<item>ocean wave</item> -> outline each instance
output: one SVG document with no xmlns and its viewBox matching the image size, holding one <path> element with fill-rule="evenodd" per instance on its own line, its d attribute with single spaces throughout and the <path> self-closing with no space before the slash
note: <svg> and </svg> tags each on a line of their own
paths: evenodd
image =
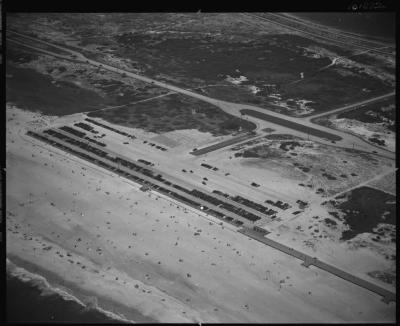
<svg viewBox="0 0 400 326">
<path fill-rule="evenodd" d="M 96 308 L 93 308 L 109 318 L 120 322 L 131 323 L 136 323 L 132 320 L 130 320 L 119 314 L 100 308 L 102 307 L 97 306 Z"/>
<path fill-rule="evenodd" d="M 134 323 L 134 321 L 128 319 L 124 316 L 117 313 L 106 310 L 102 308 L 98 305 L 97 297 L 93 296 L 89 296 L 85 297 L 81 300 L 75 296 L 68 292 L 68 290 L 59 286 L 53 286 L 48 282 L 46 278 L 38 274 L 33 273 L 23 268 L 18 266 L 8 258 L 6 260 L 6 266 L 7 274 L 25 283 L 28 283 L 40 290 L 40 296 L 46 296 L 57 295 L 65 301 L 73 301 L 82 307 L 86 311 L 97 311 L 109 318 L 119 322 Z"/>
</svg>

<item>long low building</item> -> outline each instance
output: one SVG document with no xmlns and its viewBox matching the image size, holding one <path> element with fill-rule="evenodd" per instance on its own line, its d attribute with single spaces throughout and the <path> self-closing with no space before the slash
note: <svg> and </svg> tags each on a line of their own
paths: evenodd
<svg viewBox="0 0 400 326">
<path fill-rule="evenodd" d="M 210 200 L 212 193 L 207 194 L 202 190 L 190 190 L 170 182 L 164 179 L 160 173 L 156 175 L 151 171 L 147 165 L 139 166 L 139 162 L 128 161 L 115 155 L 112 155 L 102 148 L 96 148 L 94 144 L 88 144 L 78 137 L 68 134 L 68 132 L 59 130 L 55 131 L 51 129 L 40 133 L 28 131 L 28 135 L 48 143 L 114 172 L 145 186 L 145 187 L 153 189 L 174 199 L 182 201 L 185 204 L 206 212 L 222 220 L 232 222 L 237 225 L 240 224 L 246 226 L 238 231 L 267 245 L 299 259 L 303 261 L 303 265 L 307 267 L 313 265 L 324 270 L 382 296 L 385 302 L 395 301 L 395 294 L 374 284 L 337 268 L 333 266 L 322 262 L 315 257 L 310 256 L 287 246 L 265 237 L 268 231 L 258 227 L 242 216 L 235 213 L 243 213 L 244 209 L 236 207 L 233 211 L 225 209 L 227 204 L 231 207 L 235 207 L 216 198 Z M 247 212 L 251 218 L 253 213 Z M 225 217 L 229 217 L 228 221 Z"/>
<path fill-rule="evenodd" d="M 89 144 L 82 139 L 63 130 L 54 130 L 50 129 L 40 133 L 28 132 L 29 135 L 51 144 L 114 172 L 122 175 L 134 181 L 148 186 L 157 191 L 189 204 L 197 209 L 203 206 L 203 210 L 219 218 L 237 225 L 248 225 L 252 226 L 254 221 L 261 219 L 261 217 L 235 205 L 230 200 L 221 200 L 214 197 L 213 194 L 203 190 L 194 189 L 190 190 L 167 180 L 157 171 L 146 165 L 137 161 L 133 162 L 117 154 L 99 147 L 94 144 Z"/>
<path fill-rule="evenodd" d="M 239 142 L 253 138 L 257 135 L 255 134 L 250 132 L 243 135 L 238 136 L 212 145 L 202 148 L 201 149 L 193 150 L 190 154 L 197 156 L 205 154 L 234 144 L 240 143 Z"/>
<path fill-rule="evenodd" d="M 228 205 L 228 207 L 235 207 L 237 211 L 241 212 L 248 217 L 246 218 L 254 222 L 263 219 L 263 221 L 269 221 L 273 218 L 275 218 L 276 211 L 269 209 L 270 215 L 264 213 L 256 210 L 251 206 L 246 205 L 242 203 L 235 201 L 231 198 L 220 196 L 218 191 L 209 192 L 203 189 L 200 192 L 200 196 L 201 195 L 211 198 L 211 202 L 215 200 L 218 207 L 224 208 L 224 206 Z M 169 176 L 152 166 L 151 167 L 151 162 L 148 162 L 142 159 L 138 159 L 140 160 L 135 161 L 135 165 L 137 165 L 147 170 L 151 171 L 155 175 L 163 175 L 168 178 Z M 57 133 L 64 135 L 70 138 L 79 141 L 83 140 L 77 135 L 73 133 L 70 133 L 66 130 L 62 128 L 57 129 Z M 114 156 L 118 156 L 118 157 L 127 161 L 131 161 L 131 159 L 125 156 L 110 150 L 107 150 L 107 152 Z M 99 150 L 104 151 L 104 148 L 92 143 L 91 146 Z M 193 189 L 195 190 L 191 190 L 192 195 L 195 191 L 199 192 L 199 190 Z M 246 201 L 251 202 L 250 199 Z M 258 206 L 262 206 L 260 203 Z"/>
</svg>

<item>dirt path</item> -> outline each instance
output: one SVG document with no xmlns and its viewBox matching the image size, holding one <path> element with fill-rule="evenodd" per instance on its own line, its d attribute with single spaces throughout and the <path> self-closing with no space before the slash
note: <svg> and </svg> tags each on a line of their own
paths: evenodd
<svg viewBox="0 0 400 326">
<path fill-rule="evenodd" d="M 302 118 L 301 119 L 312 122 L 314 119 L 330 115 L 336 113 L 345 111 L 357 108 L 357 107 L 368 104 L 388 98 L 395 96 L 395 91 L 379 96 L 366 100 L 355 103 L 339 108 L 317 114 Z"/>
<path fill-rule="evenodd" d="M 133 105 L 136 104 L 153 100 L 159 98 L 171 95 L 172 94 L 176 94 L 176 92 L 169 92 L 165 94 L 163 94 L 149 98 L 148 98 L 134 102 L 131 102 L 124 104 L 116 106 L 102 108 L 97 110 L 84 112 L 85 113 L 103 111 L 111 109 L 113 109 L 125 107 L 129 105 Z"/>
<path fill-rule="evenodd" d="M 76 56 L 76 59 L 80 60 L 98 67 L 129 76 L 136 79 L 161 87 L 199 99 L 217 106 L 229 114 L 239 117 L 241 117 L 240 111 L 244 109 L 249 109 L 261 112 L 265 112 L 266 110 L 255 106 L 233 103 L 215 99 L 175 86 L 124 70 L 87 58 L 78 52 L 34 38 L 13 31 L 9 31 L 32 40 L 38 41 L 62 50 L 67 51 Z M 372 145 L 353 135 L 336 130 L 312 123 L 311 121 L 307 121 L 300 118 L 290 117 L 276 112 L 268 111 L 268 114 L 282 119 L 289 120 L 302 125 L 307 126 L 340 136 L 342 140 L 335 143 L 337 147 L 354 148 L 371 153 L 373 151 L 389 159 L 395 159 L 395 153 L 389 151 Z M 251 118 L 251 121 L 258 122 L 262 126 L 268 127 L 272 124 L 259 119 Z M 327 144 L 332 144 L 328 141 L 317 137 L 310 137 L 310 139 L 316 141 Z M 297 132 L 305 136 L 307 136 L 307 133 Z"/>
<path fill-rule="evenodd" d="M 363 186 L 368 186 L 368 184 L 372 182 L 380 179 L 384 177 L 389 174 L 393 173 L 395 171 L 391 170 L 390 171 L 386 171 L 378 175 L 359 184 L 349 188 L 332 196 L 326 197 L 321 200 L 321 202 L 324 201 L 328 201 L 333 199 L 337 197 L 347 193 L 350 191 Z M 394 170 L 397 171 L 397 168 Z"/>
</svg>

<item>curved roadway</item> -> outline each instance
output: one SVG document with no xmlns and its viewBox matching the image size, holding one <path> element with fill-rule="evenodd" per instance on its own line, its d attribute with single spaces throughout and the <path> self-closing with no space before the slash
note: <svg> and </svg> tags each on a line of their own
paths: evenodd
<svg viewBox="0 0 400 326">
<path fill-rule="evenodd" d="M 395 160 L 395 153 L 390 151 L 373 145 L 353 135 L 323 126 L 315 124 L 310 120 L 288 116 L 255 106 L 244 104 L 233 103 L 208 97 L 186 89 L 175 86 L 147 77 L 103 63 L 87 58 L 81 53 L 74 50 L 32 37 L 12 31 L 7 32 L 19 35 L 36 42 L 40 42 L 65 51 L 71 54 L 70 60 L 79 61 L 91 64 L 97 67 L 101 68 L 131 77 L 156 86 L 165 88 L 215 105 L 229 114 L 239 117 L 243 116 L 240 111 L 245 109 L 266 113 L 271 116 L 289 121 L 297 124 L 341 137 L 342 139 L 336 142 L 335 146 L 344 148 L 355 149 L 371 153 L 371 151 L 383 157 Z M 295 133 L 314 141 L 331 145 L 334 145 L 328 140 L 310 135 L 296 129 Z M 262 128 L 271 127 L 272 122 L 266 121 L 249 116 L 249 120 L 254 121 L 258 126 L 257 131 L 260 131 Z M 51 52 L 29 45 L 26 46 L 51 54 Z M 52 55 L 65 58 L 67 57 L 54 53 Z M 347 107 L 343 107 L 336 110 L 342 110 Z M 375 100 L 371 98 L 369 101 Z"/>
</svg>

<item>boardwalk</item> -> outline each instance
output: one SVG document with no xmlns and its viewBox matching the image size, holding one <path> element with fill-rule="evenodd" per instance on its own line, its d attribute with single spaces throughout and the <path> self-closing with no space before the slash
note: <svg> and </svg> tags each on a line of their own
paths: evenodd
<svg viewBox="0 0 400 326">
<path fill-rule="evenodd" d="M 372 283 L 337 268 L 329 264 L 325 263 L 321 261 L 315 257 L 310 256 L 292 248 L 265 237 L 259 232 L 247 228 L 243 228 L 237 231 L 244 234 L 269 246 L 273 248 L 281 251 L 298 259 L 303 261 L 302 265 L 306 267 L 312 265 L 326 271 L 339 277 L 343 279 L 366 289 L 375 293 L 383 297 L 383 301 L 387 303 L 396 301 L 396 294 Z"/>
<path fill-rule="evenodd" d="M 391 292 L 372 283 L 350 274 L 331 265 L 325 263 L 317 259 L 285 245 L 264 237 L 268 230 L 264 233 L 254 230 L 252 223 L 241 216 L 208 202 L 179 189 L 147 176 L 141 173 L 107 159 L 50 135 L 41 133 L 40 136 L 47 138 L 53 145 L 60 144 L 76 152 L 81 153 L 91 158 L 96 162 L 100 162 L 100 165 L 108 169 L 129 179 L 133 177 L 140 178 L 140 184 L 151 184 L 151 188 L 175 199 L 182 200 L 182 197 L 192 202 L 193 204 L 183 201 L 185 204 L 200 210 L 202 206 L 207 207 L 221 214 L 231 217 L 244 223 L 245 227 L 238 230 L 238 232 L 263 243 L 273 248 L 281 251 L 298 259 L 303 261 L 303 265 L 306 267 L 313 265 L 352 283 L 378 294 L 382 296 L 384 302 L 388 303 L 392 301 L 396 301 L 395 293 Z M 56 131 L 76 140 L 82 141 L 83 140 L 59 129 Z M 90 145 L 110 154 L 113 158 L 116 154 L 101 147 L 92 144 Z M 157 173 L 158 171 L 148 166 L 136 161 L 134 163 L 152 171 Z M 216 195 L 201 189 L 201 192 L 211 196 Z M 181 198 L 177 198 L 173 195 L 178 194 Z M 224 201 L 230 204 L 233 201 Z"/>
</svg>

